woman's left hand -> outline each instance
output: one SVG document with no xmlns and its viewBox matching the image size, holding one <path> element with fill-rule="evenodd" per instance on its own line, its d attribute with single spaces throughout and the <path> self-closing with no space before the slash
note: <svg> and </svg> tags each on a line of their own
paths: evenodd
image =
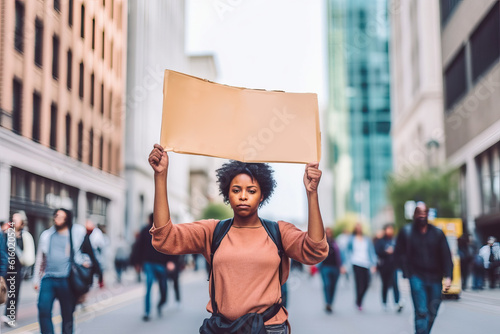
<svg viewBox="0 0 500 334">
<path fill-rule="evenodd" d="M 317 192 L 317 190 L 320 180 L 322 174 L 321 170 L 318 169 L 319 165 L 320 164 L 316 162 L 314 163 L 308 163 L 305 168 L 304 179 L 304 183 L 306 190 L 308 193 L 312 193 Z"/>
</svg>

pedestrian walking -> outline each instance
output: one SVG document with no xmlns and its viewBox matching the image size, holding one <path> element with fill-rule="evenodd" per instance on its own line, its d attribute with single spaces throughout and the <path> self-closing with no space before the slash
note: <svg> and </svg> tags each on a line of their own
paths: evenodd
<svg viewBox="0 0 500 334">
<path fill-rule="evenodd" d="M 117 242 L 117 246 L 115 252 L 114 264 L 116 275 L 117 283 L 122 283 L 122 275 L 129 265 L 129 261 L 131 253 L 129 244 L 125 240 L 122 235 L 120 235 Z"/>
<path fill-rule="evenodd" d="M 72 213 L 68 210 L 62 208 L 55 210 L 53 217 L 54 225 L 42 233 L 39 239 L 35 265 L 33 282 L 35 290 L 39 290 L 38 303 L 38 315 L 41 334 L 54 334 L 54 327 L 52 321 L 52 310 L 55 299 L 59 301 L 62 319 L 62 334 L 68 334 L 73 333 L 73 316 L 78 296 L 70 289 L 69 279 L 71 263 L 71 243 L 73 247 L 73 261 L 88 268 L 95 265 L 96 260 L 84 226 L 72 223 Z"/>
<path fill-rule="evenodd" d="M 479 256 L 483 259 L 483 264 L 485 272 L 489 281 L 489 285 L 491 289 L 494 289 L 496 286 L 497 273 L 496 272 L 500 265 L 500 246 L 495 237 L 491 235 L 484 246 L 480 248 L 479 252 Z"/>
<path fill-rule="evenodd" d="M 104 239 L 101 230 L 95 226 L 95 225 L 89 218 L 86 222 L 86 238 L 89 239 L 88 241 L 92 247 L 92 253 L 95 258 L 96 259 L 92 259 L 93 269 L 93 274 L 98 276 L 98 283 L 100 288 L 104 288 L 104 275 L 103 271 L 105 259 L 102 255 L 102 250 L 104 247 Z M 79 300 L 77 303 L 81 302 Z"/>
<path fill-rule="evenodd" d="M 372 240 L 363 234 L 362 224 L 358 222 L 355 226 L 347 247 L 347 251 L 353 269 L 355 284 L 355 292 L 356 298 L 355 303 L 358 310 L 362 311 L 362 303 L 370 282 L 371 274 L 376 272 L 376 256 Z"/>
<path fill-rule="evenodd" d="M 13 258 L 11 258 L 10 267 L 8 271 L 7 280 L 11 287 L 9 290 L 5 313 L 1 318 L 3 323 L 12 328 L 16 322 L 19 305 L 19 297 L 21 284 L 25 270 L 33 265 L 35 261 L 35 247 L 33 237 L 25 228 L 27 224 L 27 217 L 23 210 L 12 215 L 12 227 L 7 230 L 6 233 L 8 243 L 13 252 L 11 251 Z"/>
<path fill-rule="evenodd" d="M 171 281 L 174 291 L 175 297 L 175 301 L 176 309 L 180 309 L 181 305 L 180 289 L 179 284 L 179 279 L 180 273 L 183 269 L 183 256 L 177 255 L 167 255 L 168 259 L 166 264 L 167 274 L 167 281 Z M 167 301 L 168 299 L 168 286 L 167 288 Z"/>
<path fill-rule="evenodd" d="M 8 263 L 8 257 L 7 238 L 3 231 L 5 227 L 3 226 L 8 226 L 12 223 L 2 222 L 0 228 L 1 226 L 0 237 L 0 300 L 0 304 L 5 304 L 7 297 L 7 283 L 6 283 Z"/>
<path fill-rule="evenodd" d="M 436 227 L 428 223 L 428 208 L 421 202 L 415 209 L 413 223 L 404 227 L 398 234 L 395 250 L 396 259 L 403 269 L 404 277 L 409 278 L 414 310 L 415 334 L 429 334 L 435 320 L 441 301 L 442 290 L 448 291 L 451 285 L 453 266 L 450 250 L 444 233 Z"/>
<path fill-rule="evenodd" d="M 340 251 L 344 269 L 345 269 L 345 273 L 340 276 L 341 283 L 340 283 L 342 287 L 345 287 L 348 282 L 353 275 L 352 272 L 352 265 L 350 261 L 348 250 L 348 246 L 352 236 L 352 229 L 344 228 L 342 232 L 335 239 L 336 243 L 338 246 Z M 344 280 L 341 280 L 343 276 Z"/>
<path fill-rule="evenodd" d="M 162 309 L 166 302 L 167 298 L 167 263 L 170 259 L 169 255 L 161 253 L 154 248 L 152 244 L 152 236 L 149 232 L 153 226 L 153 212 L 149 216 L 149 223 L 141 231 L 137 240 L 136 250 L 138 253 L 138 262 L 146 276 L 145 310 L 143 317 L 143 321 L 149 321 L 151 318 L 151 293 L 153 284 L 156 280 L 158 282 L 160 297 L 156 309 L 160 318 L 162 315 Z"/>
<path fill-rule="evenodd" d="M 169 160 L 167 154 L 160 145 L 155 145 L 149 157 L 149 162 L 155 172 L 155 192 L 154 209 L 155 222 L 151 231 L 155 248 L 168 254 L 181 254 L 200 253 L 211 263 L 210 286 L 211 297 L 206 309 L 213 314 L 211 318 L 205 320 L 199 332 L 203 334 L 209 333 L 234 332 L 243 327 L 245 333 L 288 333 L 287 312 L 281 304 L 281 286 L 287 279 L 289 272 L 289 258 L 311 265 L 319 263 L 326 258 L 328 249 L 319 208 L 317 188 L 322 174 L 316 163 L 307 164 L 303 180 L 306 190 L 308 201 L 309 219 L 307 232 L 301 231 L 292 224 L 281 221 L 277 223 L 261 219 L 258 214 L 258 208 L 268 201 L 275 188 L 275 182 L 272 169 L 266 164 L 230 161 L 217 170 L 219 189 L 226 203 L 230 204 L 234 214 L 233 218 L 221 222 L 213 219 L 184 224 L 172 224 L 167 196 L 167 173 Z"/>
<path fill-rule="evenodd" d="M 394 231 L 394 224 L 388 224 L 384 226 L 382 238 L 378 239 L 375 245 L 375 250 L 378 257 L 378 269 L 382 282 L 382 302 L 384 310 L 388 310 L 387 303 L 387 297 L 389 289 L 393 289 L 394 302 L 398 313 L 402 311 L 404 305 L 400 301 L 400 295 L 398 285 L 396 263 L 394 259 L 394 250 L 395 246 Z"/>
<path fill-rule="evenodd" d="M 340 251 L 338 246 L 334 238 L 331 228 L 326 228 L 325 232 L 329 248 L 328 255 L 326 259 L 319 264 L 319 269 L 323 283 L 323 290 L 325 302 L 325 310 L 328 314 L 333 312 L 332 307 L 338 279 L 341 273 L 345 272 L 342 262 Z"/>
<path fill-rule="evenodd" d="M 462 286 L 462 290 L 466 290 L 468 286 L 467 285 L 468 280 L 474 256 L 474 250 L 471 244 L 471 238 L 468 233 L 464 233 L 458 240 L 458 252 L 460 259 L 460 266 Z"/>
</svg>

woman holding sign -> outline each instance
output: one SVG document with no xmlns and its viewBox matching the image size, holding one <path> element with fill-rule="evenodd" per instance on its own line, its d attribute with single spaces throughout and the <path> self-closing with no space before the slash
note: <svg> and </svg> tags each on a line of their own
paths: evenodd
<svg viewBox="0 0 500 334">
<path fill-rule="evenodd" d="M 181 254 L 202 253 L 211 266 L 210 279 L 210 299 L 207 309 L 213 316 L 205 320 L 200 330 L 201 334 L 218 333 L 252 333 L 265 334 L 269 332 L 287 334 L 289 331 L 287 310 L 281 305 L 281 285 L 285 283 L 289 272 L 289 258 L 310 265 L 317 264 L 326 258 L 328 251 L 318 200 L 317 188 L 321 177 L 321 172 L 318 168 L 318 163 L 306 164 L 304 180 L 308 201 L 308 231 L 304 232 L 284 221 L 272 222 L 259 217 L 258 209 L 268 201 L 274 190 L 276 184 L 272 170 L 267 164 L 230 161 L 217 170 L 217 176 L 220 192 L 225 202 L 229 203 L 234 213 L 234 217 L 225 221 L 205 220 L 184 224 L 172 224 L 170 214 L 167 195 L 168 154 L 157 143 L 149 156 L 149 162 L 155 173 L 154 224 L 150 232 L 153 236 L 153 245 L 158 251 L 170 254 Z"/>
</svg>

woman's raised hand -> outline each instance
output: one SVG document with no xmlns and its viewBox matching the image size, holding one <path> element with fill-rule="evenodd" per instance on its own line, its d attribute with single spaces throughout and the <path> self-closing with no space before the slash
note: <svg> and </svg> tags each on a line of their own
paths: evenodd
<svg viewBox="0 0 500 334">
<path fill-rule="evenodd" d="M 304 180 L 304 184 L 307 192 L 310 193 L 316 192 L 322 174 L 321 170 L 318 169 L 319 165 L 320 164 L 316 162 L 314 163 L 308 163 L 305 168 Z"/>
<path fill-rule="evenodd" d="M 148 159 L 149 163 L 157 175 L 158 174 L 162 174 L 167 172 L 168 168 L 168 163 L 169 161 L 167 153 L 160 144 L 155 144 L 153 149 L 150 154 Z"/>
</svg>

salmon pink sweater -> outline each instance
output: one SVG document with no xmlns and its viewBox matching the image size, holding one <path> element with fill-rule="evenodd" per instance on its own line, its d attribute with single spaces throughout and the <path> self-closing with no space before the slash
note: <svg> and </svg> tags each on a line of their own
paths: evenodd
<svg viewBox="0 0 500 334">
<path fill-rule="evenodd" d="M 213 273 L 215 289 L 215 300 L 220 313 L 229 319 L 234 320 L 245 314 L 254 312 L 261 313 L 274 304 L 280 302 L 281 292 L 279 273 L 279 266 L 280 260 L 276 246 L 267 233 L 263 226 L 256 228 L 242 228 L 233 226 L 223 239 L 214 256 Z M 170 221 L 164 226 L 157 228 L 153 225 L 150 231 L 153 237 L 152 244 L 158 251 L 169 254 L 188 254 L 201 253 L 210 263 L 211 246 L 214 229 L 219 220 L 201 220 L 192 223 L 174 224 Z M 289 258 L 310 265 L 316 264 L 325 259 L 328 253 L 328 246 L 325 236 L 320 242 L 313 241 L 307 234 L 291 224 L 283 221 L 278 221 L 283 247 L 285 252 L 282 263 L 282 283 L 286 281 L 290 270 Z M 264 324 L 268 325 L 284 323 L 289 318 L 283 307 L 276 315 Z M 207 305 L 207 311 L 212 312 L 211 300 Z"/>
</svg>

